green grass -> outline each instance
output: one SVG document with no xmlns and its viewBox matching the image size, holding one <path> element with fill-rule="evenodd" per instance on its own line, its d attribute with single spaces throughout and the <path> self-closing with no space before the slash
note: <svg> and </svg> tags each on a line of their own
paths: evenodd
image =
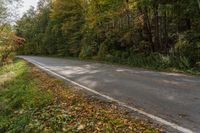
<svg viewBox="0 0 200 133">
<path fill-rule="evenodd" d="M 160 128 L 154 126 L 151 122 L 144 120 L 140 120 L 129 116 L 126 112 L 118 110 L 118 105 L 112 103 L 104 102 L 100 100 L 92 98 L 79 91 L 69 87 L 61 81 L 52 77 L 33 66 L 21 60 L 17 60 L 12 64 L 0 67 L 0 133 L 8 132 L 19 133 L 28 133 L 37 132 L 35 133 L 44 132 L 49 133 L 64 132 L 79 133 L 102 132 L 135 132 L 156 133 L 161 132 Z"/>
<path fill-rule="evenodd" d="M 52 98 L 51 94 L 43 91 L 38 88 L 35 84 L 32 76 L 28 73 L 29 69 L 27 65 L 24 61 L 21 61 L 17 60 L 14 64 L 8 65 L 5 66 L 0 69 L 0 76 L 5 77 L 0 79 L 4 81 L 0 83 L 0 132 L 8 132 L 6 131 L 15 132 L 23 132 L 28 124 L 31 123 L 31 118 L 34 111 L 35 110 L 42 107 L 47 104 L 49 104 L 52 102 Z M 12 78 L 10 78 L 8 73 L 12 73 Z M 4 75 L 6 76 L 1 76 Z"/>
</svg>

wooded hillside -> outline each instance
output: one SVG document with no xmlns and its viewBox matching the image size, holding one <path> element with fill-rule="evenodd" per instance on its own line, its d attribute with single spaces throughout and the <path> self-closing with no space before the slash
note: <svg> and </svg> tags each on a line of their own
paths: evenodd
<svg viewBox="0 0 200 133">
<path fill-rule="evenodd" d="M 17 23 L 16 28 L 18 36 L 25 38 L 27 42 L 23 48 L 19 49 L 19 54 L 50 55 L 77 57 L 84 59 L 93 59 L 119 63 L 128 64 L 140 67 L 169 68 L 174 67 L 179 69 L 198 68 L 200 65 L 200 9 L 199 0 L 52 0 L 40 0 L 37 9 L 31 8 Z"/>
</svg>

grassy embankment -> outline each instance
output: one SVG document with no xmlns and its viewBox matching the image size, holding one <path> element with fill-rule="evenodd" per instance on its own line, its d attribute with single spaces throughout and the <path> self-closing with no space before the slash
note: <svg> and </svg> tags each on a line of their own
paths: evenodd
<svg viewBox="0 0 200 133">
<path fill-rule="evenodd" d="M 93 98 L 90 98 L 81 92 L 77 90 L 73 90 L 61 81 L 49 76 L 35 67 L 21 60 L 16 60 L 13 64 L 0 67 L 0 133 L 7 132 L 140 132 L 153 133 L 160 132 L 160 129 L 156 128 L 149 122 L 136 119 L 125 115 L 125 112 L 118 110 L 114 103 L 103 102 Z"/>
</svg>

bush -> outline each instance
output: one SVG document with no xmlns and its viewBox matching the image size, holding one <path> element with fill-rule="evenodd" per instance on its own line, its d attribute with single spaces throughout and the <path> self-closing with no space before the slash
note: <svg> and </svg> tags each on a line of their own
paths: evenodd
<svg viewBox="0 0 200 133">
<path fill-rule="evenodd" d="M 196 67 L 198 66 L 198 62 L 200 62 L 200 34 L 194 35 L 194 33 L 186 33 L 182 35 L 180 35 L 179 39 L 176 44 L 175 47 L 174 51 L 174 55 L 178 57 L 180 61 L 180 62 L 184 62 L 185 65 L 187 65 L 187 67 Z"/>
<path fill-rule="evenodd" d="M 109 55 L 108 46 L 104 43 L 103 42 L 100 46 L 98 53 L 98 55 L 97 55 L 99 59 L 106 59 L 106 56 Z"/>
<path fill-rule="evenodd" d="M 83 59 L 87 59 L 90 58 L 95 55 L 96 51 L 97 51 L 96 48 L 97 45 L 94 41 L 94 44 L 88 46 L 86 45 L 82 47 L 84 48 L 82 48 L 80 53 L 79 58 Z"/>
</svg>

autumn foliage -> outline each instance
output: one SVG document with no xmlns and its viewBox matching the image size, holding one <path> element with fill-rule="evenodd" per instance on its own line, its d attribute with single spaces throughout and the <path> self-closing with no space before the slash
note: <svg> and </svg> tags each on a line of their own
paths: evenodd
<svg viewBox="0 0 200 133">
<path fill-rule="evenodd" d="M 17 34 L 25 38 L 27 41 L 26 45 L 19 50 L 19 54 L 49 55 L 73 57 L 84 59 L 91 59 L 111 62 L 130 65 L 138 67 L 142 67 L 158 69 L 163 69 L 174 68 L 180 70 L 188 70 L 198 68 L 200 63 L 200 13 L 200 9 L 198 5 L 199 0 L 116 0 L 55 0 L 51 1 L 47 0 L 40 0 L 37 9 L 32 8 L 18 21 L 16 26 L 17 30 Z"/>
<path fill-rule="evenodd" d="M 2 27 L 2 29 L 0 33 L 1 37 L 0 38 L 0 64 L 6 64 L 12 62 L 14 52 L 24 44 L 25 40 L 25 39 L 22 38 L 17 36 L 15 32 L 12 32 L 10 25 L 5 25 L 7 26 Z"/>
</svg>

